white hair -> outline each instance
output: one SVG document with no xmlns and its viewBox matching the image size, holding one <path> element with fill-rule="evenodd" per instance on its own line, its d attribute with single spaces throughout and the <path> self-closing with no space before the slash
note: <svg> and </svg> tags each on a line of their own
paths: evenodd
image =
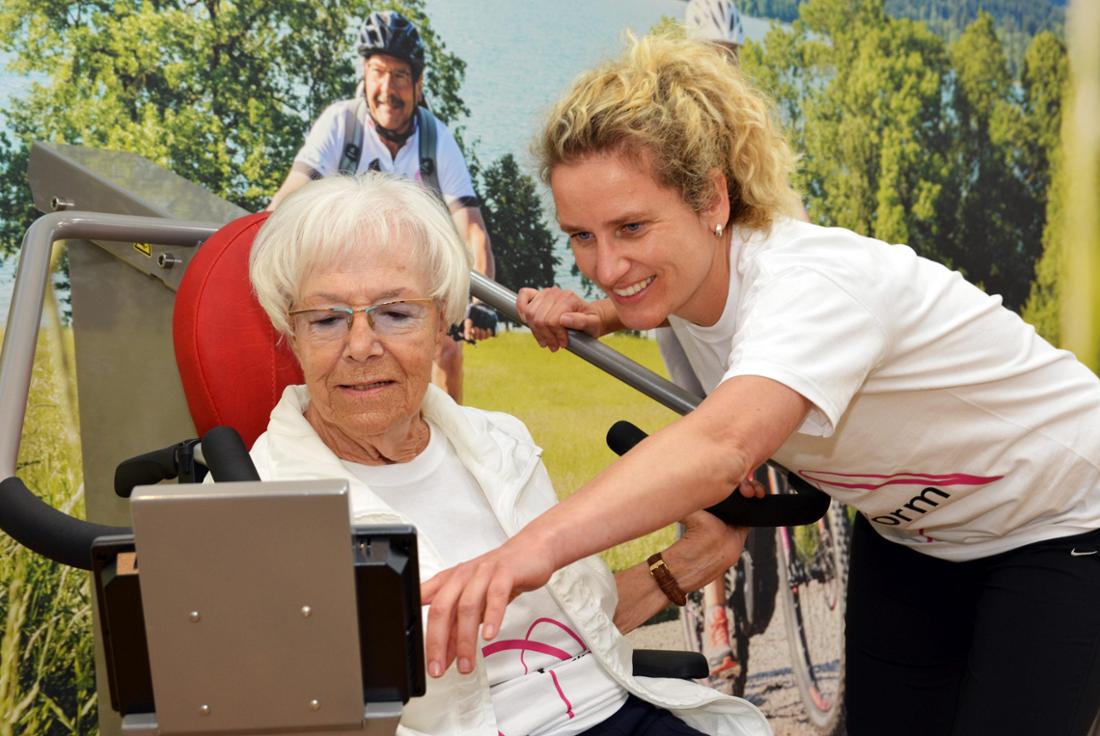
<svg viewBox="0 0 1100 736">
<path fill-rule="evenodd" d="M 462 321 L 468 299 L 471 256 L 455 230 L 452 219 L 437 197 L 419 184 L 388 174 L 372 172 L 357 177 L 333 176 L 310 182 L 286 198 L 259 229 L 250 256 L 250 279 L 259 302 L 278 331 L 289 336 L 292 331 L 288 313 L 300 295 L 300 285 L 314 269 L 339 262 L 366 250 L 381 252 L 397 250 L 407 254 L 409 264 L 419 264 L 427 272 L 431 286 L 430 296 L 445 304 L 445 317 L 450 324 Z"/>
</svg>

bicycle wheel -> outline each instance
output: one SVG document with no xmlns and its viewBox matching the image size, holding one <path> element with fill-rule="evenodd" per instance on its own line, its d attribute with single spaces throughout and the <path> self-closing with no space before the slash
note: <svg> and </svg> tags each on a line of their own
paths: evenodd
<svg viewBox="0 0 1100 736">
<path fill-rule="evenodd" d="M 848 519 L 845 507 L 833 501 L 825 516 L 815 524 L 802 527 L 780 527 L 777 531 L 777 558 L 793 675 L 808 719 L 819 734 L 843 733 L 844 645 L 843 634 L 848 545 Z M 772 493 L 792 493 L 785 479 L 770 470 Z"/>
</svg>

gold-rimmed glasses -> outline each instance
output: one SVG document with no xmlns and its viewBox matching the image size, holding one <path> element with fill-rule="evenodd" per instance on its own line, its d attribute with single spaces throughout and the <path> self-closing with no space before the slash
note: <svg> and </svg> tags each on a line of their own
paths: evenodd
<svg viewBox="0 0 1100 736">
<path fill-rule="evenodd" d="M 400 337 L 418 333 L 429 320 L 435 300 L 431 297 L 390 301 L 359 307 L 333 306 L 294 310 L 287 313 L 292 319 L 295 334 L 300 338 L 319 343 L 343 342 L 350 332 L 356 313 L 363 313 L 375 334 L 382 337 Z"/>
</svg>

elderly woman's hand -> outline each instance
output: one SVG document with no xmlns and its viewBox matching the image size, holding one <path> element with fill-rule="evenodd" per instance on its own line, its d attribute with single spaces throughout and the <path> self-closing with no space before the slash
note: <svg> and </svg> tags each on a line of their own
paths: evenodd
<svg viewBox="0 0 1100 736">
<path fill-rule="evenodd" d="M 703 510 L 691 514 L 682 520 L 683 531 L 681 537 L 670 547 L 662 551 L 662 556 L 668 569 L 681 589 L 687 592 L 697 590 L 721 576 L 736 563 L 743 549 L 748 529 L 729 526 L 713 515 Z M 614 615 L 614 622 L 621 632 L 628 633 L 668 606 L 669 600 L 656 584 L 646 563 L 641 563 L 616 574 L 619 602 Z"/>
<path fill-rule="evenodd" d="M 568 345 L 568 329 L 577 330 L 598 338 L 609 331 L 607 309 L 612 309 L 606 301 L 589 303 L 573 292 L 554 287 L 542 289 L 522 288 L 517 295 L 517 311 L 532 333 L 539 345 L 555 351 Z"/>
<path fill-rule="evenodd" d="M 664 554 L 696 561 L 692 577 L 682 580 L 685 590 L 696 590 L 717 578 L 737 562 L 743 550 L 749 528 L 730 526 L 709 512 L 699 510 L 682 520 L 683 532 L 681 538 Z"/>
</svg>

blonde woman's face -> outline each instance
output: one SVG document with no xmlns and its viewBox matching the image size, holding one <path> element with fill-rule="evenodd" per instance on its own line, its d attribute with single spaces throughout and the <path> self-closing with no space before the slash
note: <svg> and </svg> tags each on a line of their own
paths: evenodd
<svg viewBox="0 0 1100 736">
<path fill-rule="evenodd" d="M 555 166 L 550 177 L 559 223 L 568 236 L 579 270 L 607 293 L 625 326 L 634 329 L 650 329 L 662 325 L 671 314 L 698 324 L 711 325 L 719 319 L 726 300 L 729 280 L 728 236 L 715 237 L 715 225 L 728 220 L 728 205 L 724 197 L 716 197 L 715 204 L 702 212 L 694 212 L 675 190 L 661 185 L 653 175 L 648 154 L 635 158 L 622 153 L 592 155 L 573 163 Z"/>
</svg>

